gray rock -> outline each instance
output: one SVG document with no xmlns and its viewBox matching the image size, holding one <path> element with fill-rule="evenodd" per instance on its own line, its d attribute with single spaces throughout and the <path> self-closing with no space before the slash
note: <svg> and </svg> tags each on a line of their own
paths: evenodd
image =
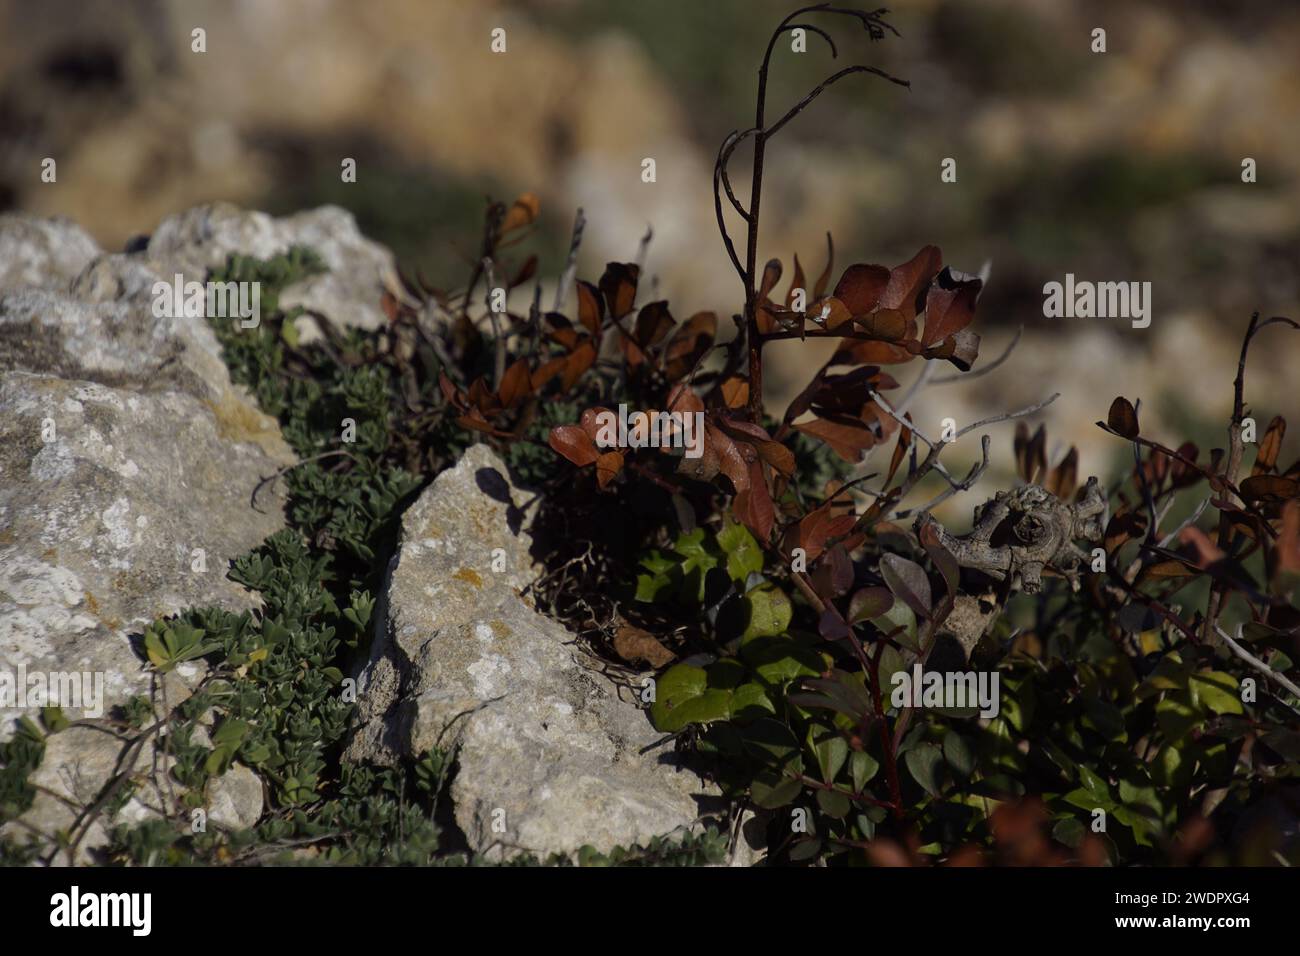
<svg viewBox="0 0 1300 956">
<path fill-rule="evenodd" d="M 276 424 L 231 382 L 212 331 L 202 319 L 153 315 L 151 285 L 166 274 L 144 254 L 102 255 L 74 225 L 7 215 L 0 221 L 0 424 L 0 673 L 85 674 L 87 699 L 71 701 L 61 688 L 57 699 L 71 718 L 98 717 L 154 685 L 130 643 L 152 619 L 194 606 L 252 607 L 255 597 L 225 577 L 229 564 L 283 526 L 282 495 L 274 488 L 259 494 L 259 511 L 251 507 L 251 493 L 264 477 L 295 461 Z M 53 736 L 37 780 L 46 788 L 22 819 L 6 825 L 5 833 L 39 833 L 46 839 L 73 822 L 76 806 L 106 783 L 121 752 L 121 740 L 104 730 L 75 727 Z M 0 739 L 10 738 L 18 716 L 34 716 L 41 700 L 0 701 Z M 197 665 L 181 665 L 166 681 L 168 704 L 180 703 L 203 671 Z M 248 782 L 236 780 L 219 786 L 238 822 L 252 814 Z M 104 841 L 104 828 L 97 823 L 78 848 L 81 855 Z M 175 233 L 166 255 L 199 261 Z M 122 812 L 145 813 L 163 803 L 136 798 Z M 338 219 L 303 215 L 309 233 Z M 140 767 L 152 766 L 151 745 L 139 756 Z M 290 228 L 279 229 L 286 242 L 298 241 Z M 267 254 L 262 247 L 232 251 Z"/>
<path fill-rule="evenodd" d="M 330 268 L 328 272 L 305 279 L 288 287 L 280 296 L 284 307 L 299 305 L 325 315 L 336 324 L 375 329 L 388 322 L 379 304 L 386 285 L 395 287 L 396 271 L 391 251 L 363 237 L 352 215 L 339 207 L 327 206 L 277 219 L 261 212 L 249 212 L 224 202 L 195 208 L 162 221 L 151 237 L 145 254 L 153 267 L 169 282 L 177 272 L 189 279 L 202 279 L 208 270 L 225 264 L 232 252 L 269 259 L 296 245 L 312 247 Z"/>
<path fill-rule="evenodd" d="M 527 497 L 509 483 L 503 463 L 484 445 L 471 447 L 455 468 L 441 474 L 404 516 L 400 549 L 389 570 L 387 627 L 379 628 L 370 661 L 358 680 L 360 723 L 346 758 L 386 763 L 436 747 L 458 747 L 458 770 L 451 790 L 456 819 L 473 850 L 502 856 L 522 848 L 536 853 L 571 852 L 588 843 L 601 851 L 690 827 L 716 795 L 695 774 L 674 764 L 672 753 L 652 746 L 658 739 L 634 693 L 618 688 L 585 660 L 573 634 L 535 611 L 519 594 L 537 575 L 521 508 Z"/>
<path fill-rule="evenodd" d="M 65 289 L 71 282 L 100 251 L 93 239 L 77 225 L 64 218 L 43 219 L 13 214 L 0 215 L 0 290 L 29 286 L 50 289 Z"/>
<path fill-rule="evenodd" d="M 208 822 L 230 830 L 248 829 L 255 825 L 262 815 L 264 802 L 262 781 L 252 770 L 241 764 L 234 764 L 221 776 L 209 781 L 207 790 L 208 806 Z"/>
</svg>

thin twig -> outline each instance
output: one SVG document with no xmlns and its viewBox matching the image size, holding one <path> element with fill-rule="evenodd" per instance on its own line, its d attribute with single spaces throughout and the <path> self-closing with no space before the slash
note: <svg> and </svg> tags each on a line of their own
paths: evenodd
<svg viewBox="0 0 1300 956">
<path fill-rule="evenodd" d="M 1300 687 L 1256 657 L 1248 651 L 1229 635 L 1216 623 L 1214 629 L 1233 653 L 1246 664 L 1281 686 L 1300 699 Z M 1240 624 L 1238 634 L 1242 633 Z"/>
<path fill-rule="evenodd" d="M 490 256 L 483 258 L 482 264 L 486 280 L 486 303 L 493 331 L 495 351 L 494 370 L 494 389 L 499 392 L 505 370 L 506 348 L 505 336 L 502 331 L 499 312 L 494 304 L 495 284 L 494 264 Z"/>
<path fill-rule="evenodd" d="M 567 261 L 556 289 L 553 312 L 561 312 L 564 306 L 568 288 L 574 283 L 576 275 L 578 254 L 586 224 L 583 208 L 579 207 L 576 212 Z"/>
</svg>

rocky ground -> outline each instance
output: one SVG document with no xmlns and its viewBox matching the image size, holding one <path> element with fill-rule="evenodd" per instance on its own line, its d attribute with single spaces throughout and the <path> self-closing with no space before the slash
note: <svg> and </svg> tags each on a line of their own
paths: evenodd
<svg viewBox="0 0 1300 956">
<path fill-rule="evenodd" d="M 203 673 L 202 661 L 181 665 L 156 687 L 133 641 L 151 620 L 193 606 L 249 607 L 253 596 L 225 577 L 229 563 L 284 525 L 282 499 L 272 486 L 251 503 L 258 483 L 295 460 L 278 428 L 231 380 L 205 320 L 154 316 L 150 287 L 177 274 L 199 280 L 234 253 L 267 257 L 296 244 L 313 247 L 333 269 L 288 288 L 281 297 L 343 323 L 374 324 L 393 258 L 361 235 L 348 214 L 329 207 L 282 219 L 217 204 L 170 217 L 130 253 L 106 253 L 74 222 L 13 215 L 0 220 L 0 670 L 105 674 L 104 712 L 152 690 L 171 708 L 183 700 Z M 391 562 L 369 659 L 358 661 L 358 716 L 347 759 L 391 762 L 437 745 L 459 747 L 452 796 L 456 821 L 474 851 L 568 852 L 588 844 L 600 851 L 690 827 L 717 802 L 697 776 L 675 765 L 660 749 L 634 688 L 614 684 L 561 626 L 539 615 L 520 594 L 538 573 L 527 528 L 526 498 L 491 451 L 478 445 L 428 487 L 402 518 L 400 550 Z M 3 831 L 54 840 L 120 771 L 121 741 L 90 719 L 49 737 L 46 758 L 32 781 L 40 790 L 31 809 Z M 264 782 L 239 762 L 209 783 L 205 806 L 212 822 L 232 828 L 251 827 L 265 811 Z M 159 814 L 163 795 L 142 787 L 119 815 L 124 822 Z M 0 741 L 12 737 L 18 718 L 40 713 L 30 706 L 0 708 Z M 79 863 L 107 838 L 97 825 L 77 848 Z M 164 747 L 147 744 L 136 765 L 168 764 Z M 100 716 L 66 706 L 70 720 Z"/>
</svg>

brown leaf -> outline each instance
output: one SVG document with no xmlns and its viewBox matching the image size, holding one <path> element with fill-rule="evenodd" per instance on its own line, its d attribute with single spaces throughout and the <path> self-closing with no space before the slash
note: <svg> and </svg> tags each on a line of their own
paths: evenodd
<svg viewBox="0 0 1300 956">
<path fill-rule="evenodd" d="M 872 431 L 860 423 L 853 424 L 818 418 L 808 423 L 795 425 L 796 429 L 819 439 L 824 442 L 838 455 L 846 461 L 855 464 L 861 460 L 865 452 L 875 444 L 875 436 Z"/>
<path fill-rule="evenodd" d="M 1300 502 L 1292 500 L 1286 503 L 1283 508 L 1281 529 L 1276 542 L 1277 570 L 1281 572 L 1293 572 L 1300 573 Z"/>
<path fill-rule="evenodd" d="M 667 301 L 658 301 L 647 304 L 639 311 L 635 326 L 635 336 L 641 346 L 648 348 L 658 345 L 668 334 L 676 324 L 670 313 Z"/>
<path fill-rule="evenodd" d="M 633 263 L 622 263 L 612 262 L 607 264 L 606 269 L 599 282 L 599 287 L 605 298 L 609 313 L 615 319 L 621 319 L 631 311 L 634 304 L 639 274 L 639 266 Z"/>
<path fill-rule="evenodd" d="M 871 312 L 877 305 L 890 282 L 891 274 L 889 270 L 882 266 L 870 264 L 856 264 L 847 268 L 832 293 L 833 297 L 841 302 L 851 315 L 860 316 Z"/>
<path fill-rule="evenodd" d="M 590 332 L 593 337 L 599 337 L 604 314 L 604 304 L 600 290 L 589 282 L 579 281 L 576 284 L 578 304 L 578 317 L 580 322 Z"/>
<path fill-rule="evenodd" d="M 912 433 L 910 429 L 904 427 L 900 429 L 899 437 L 892 455 L 887 477 L 883 487 L 888 487 L 892 481 L 912 442 Z"/>
<path fill-rule="evenodd" d="M 624 465 L 624 455 L 619 451 L 610 451 L 600 454 L 596 461 L 596 468 L 598 485 L 602 490 L 615 478 Z"/>
<path fill-rule="evenodd" d="M 724 405 L 728 408 L 737 409 L 746 407 L 749 400 L 749 385 L 747 380 L 738 375 L 734 375 L 722 382 L 719 388 Z"/>
<path fill-rule="evenodd" d="M 503 407 L 511 407 L 517 402 L 527 397 L 532 391 L 531 378 L 527 360 L 521 357 L 513 363 L 504 374 L 498 390 L 499 399 Z"/>
<path fill-rule="evenodd" d="M 1132 439 L 1139 436 L 1139 426 L 1137 416 L 1133 405 L 1121 396 L 1115 398 L 1108 412 L 1107 423 L 1112 430 L 1123 437 Z"/>
<path fill-rule="evenodd" d="M 851 320 L 853 316 L 845 305 L 837 298 L 829 297 L 818 301 L 810 307 L 807 315 L 828 330 L 833 331 Z"/>
<path fill-rule="evenodd" d="M 744 483 L 745 487 L 737 493 L 733 500 L 733 510 L 737 518 L 753 532 L 761 544 L 766 544 L 770 537 L 775 518 L 773 503 L 763 476 L 761 463 L 756 460 L 749 464 L 747 477 Z"/>
<path fill-rule="evenodd" d="M 551 448 L 580 468 L 597 461 L 600 456 L 590 436 L 579 425 L 562 425 L 551 429 L 548 439 Z"/>
<path fill-rule="evenodd" d="M 550 380 L 563 371 L 567 364 L 568 356 L 562 356 L 549 360 L 531 374 L 531 386 L 534 391 L 540 391 Z"/>
<path fill-rule="evenodd" d="M 1285 419 L 1280 416 L 1276 416 L 1271 421 L 1262 440 L 1259 444 L 1255 463 L 1251 475 L 1267 474 L 1275 470 L 1277 460 L 1286 428 Z"/>
<path fill-rule="evenodd" d="M 568 392 L 587 370 L 595 363 L 597 356 L 596 348 L 588 339 L 580 345 L 568 356 L 562 378 L 562 390 Z"/>
<path fill-rule="evenodd" d="M 911 260 L 891 270 L 889 281 L 880 298 L 879 308 L 899 310 L 909 317 L 917 315 L 918 299 L 921 293 L 940 270 L 942 263 L 942 257 L 939 249 L 931 244 L 922 248 Z"/>
<path fill-rule="evenodd" d="M 580 418 L 580 426 L 583 431 L 595 444 L 597 448 L 601 447 L 597 440 L 601 429 L 601 421 L 604 416 L 613 415 L 610 410 L 602 406 L 595 406 L 584 411 Z"/>
<path fill-rule="evenodd" d="M 854 323 L 861 331 L 878 339 L 897 342 L 907 338 L 911 330 L 909 320 L 900 310 L 883 309 L 872 313 L 855 317 Z"/>
<path fill-rule="evenodd" d="M 537 197 L 531 192 L 526 192 L 515 200 L 503 219 L 500 229 L 502 235 L 530 224 L 536 220 L 540 210 L 540 203 Z"/>
<path fill-rule="evenodd" d="M 955 272 L 946 266 L 929 289 L 926 298 L 924 330 L 921 339 L 922 344 L 928 348 L 949 338 L 962 330 L 973 320 L 976 302 L 982 288 L 982 281 L 977 277 Z"/>
<path fill-rule="evenodd" d="M 937 345 L 924 350 L 923 354 L 928 360 L 941 359 L 947 360 L 961 371 L 969 371 L 977 359 L 980 341 L 980 337 L 968 329 L 964 329 L 955 333 Z M 913 342 L 904 343 L 912 350 Z"/>
<path fill-rule="evenodd" d="M 916 356 L 903 346 L 883 341 L 860 341 L 846 340 L 835 353 L 833 360 L 835 364 L 899 364 L 911 361 Z"/>
<path fill-rule="evenodd" d="M 1253 501 L 1271 501 L 1278 502 L 1300 497 L 1300 480 L 1272 475 L 1253 475 L 1241 481 L 1240 488 L 1243 498 Z"/>
<path fill-rule="evenodd" d="M 769 300 L 771 291 L 779 281 L 783 271 L 782 265 L 779 259 L 772 258 L 765 265 L 758 295 L 759 300 Z"/>
<path fill-rule="evenodd" d="M 614 649 L 621 659 L 629 663 L 644 662 L 657 669 L 665 666 L 675 659 L 675 655 L 649 632 L 628 624 L 623 624 L 616 630 L 613 642 Z"/>
<path fill-rule="evenodd" d="M 670 381 L 677 381 L 689 374 L 714 341 L 717 329 L 717 315 L 712 312 L 701 312 L 695 314 L 679 327 L 664 351 L 664 370 Z"/>
<path fill-rule="evenodd" d="M 679 383 L 670 392 L 667 399 L 667 407 L 670 412 L 691 413 L 704 411 L 704 405 L 702 401 L 686 383 Z"/>
<path fill-rule="evenodd" d="M 1077 489 L 1078 475 L 1078 453 L 1075 447 L 1071 446 L 1066 456 L 1050 473 L 1047 480 L 1046 488 L 1062 501 L 1072 500 Z"/>
<path fill-rule="evenodd" d="M 528 257 L 520 268 L 509 281 L 509 287 L 514 288 L 522 285 L 530 279 L 536 274 L 539 261 L 538 256 L 534 254 Z"/>
<path fill-rule="evenodd" d="M 802 289 L 804 293 L 804 302 L 808 303 L 809 299 L 805 276 L 797 254 L 794 254 L 794 271 L 789 289 L 787 293 L 785 302 L 787 310 L 793 308 L 796 290 Z"/>
</svg>

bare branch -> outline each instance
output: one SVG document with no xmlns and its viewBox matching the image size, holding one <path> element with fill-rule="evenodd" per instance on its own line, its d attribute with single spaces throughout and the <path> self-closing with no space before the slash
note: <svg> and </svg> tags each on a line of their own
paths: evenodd
<svg viewBox="0 0 1300 956">
<path fill-rule="evenodd" d="M 502 330 L 499 314 L 493 304 L 493 299 L 495 288 L 494 264 L 491 257 L 485 257 L 482 262 L 486 283 L 486 293 L 485 297 L 493 332 L 495 348 L 494 377 L 494 388 L 499 390 L 505 369 L 506 349 L 505 337 Z"/>
<path fill-rule="evenodd" d="M 915 513 L 921 513 L 930 511 L 944 501 L 960 492 L 970 490 L 979 479 L 987 468 L 989 463 L 990 436 L 984 434 L 981 438 L 981 449 L 982 457 L 981 461 L 975 464 L 965 478 L 958 482 L 954 482 L 949 478 L 949 487 L 919 509 L 903 509 L 895 512 L 893 518 L 898 519 L 905 519 Z"/>
<path fill-rule="evenodd" d="M 1248 651 L 1229 635 L 1216 623 L 1213 628 L 1232 652 L 1245 663 L 1295 696 L 1300 697 L 1300 687 L 1256 657 Z M 1242 628 L 1239 624 L 1238 635 L 1240 636 Z"/>
<path fill-rule="evenodd" d="M 583 210 L 580 206 L 576 212 L 570 245 L 565 268 L 561 275 L 556 291 L 553 311 L 561 312 L 564 306 L 568 288 L 574 283 L 576 276 L 578 251 L 581 244 L 586 223 Z"/>
<path fill-rule="evenodd" d="M 825 90 L 840 80 L 850 75 L 862 73 L 873 74 L 893 83 L 910 89 L 910 83 L 894 76 L 879 68 L 863 65 L 855 65 L 841 70 L 824 80 L 797 103 L 779 120 L 771 126 L 764 129 L 762 135 L 764 139 L 769 139 L 802 111 Z"/>
</svg>

